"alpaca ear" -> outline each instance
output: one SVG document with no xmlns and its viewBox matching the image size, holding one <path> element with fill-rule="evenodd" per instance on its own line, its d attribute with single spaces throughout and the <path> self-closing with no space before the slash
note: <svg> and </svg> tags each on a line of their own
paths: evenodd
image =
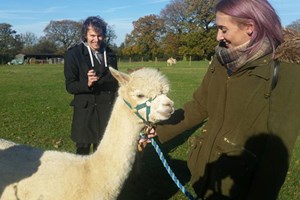
<svg viewBox="0 0 300 200">
<path fill-rule="evenodd" d="M 130 79 L 130 76 L 129 75 L 119 71 L 111 67 L 109 67 L 109 69 L 112 75 L 116 78 L 120 85 L 124 85 L 128 83 Z"/>
</svg>

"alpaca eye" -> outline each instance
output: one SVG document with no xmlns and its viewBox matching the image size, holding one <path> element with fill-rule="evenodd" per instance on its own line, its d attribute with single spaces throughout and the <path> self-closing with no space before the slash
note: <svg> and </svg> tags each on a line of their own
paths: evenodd
<svg viewBox="0 0 300 200">
<path fill-rule="evenodd" d="M 140 98 L 144 98 L 146 96 L 142 94 L 138 94 L 137 97 Z"/>
</svg>

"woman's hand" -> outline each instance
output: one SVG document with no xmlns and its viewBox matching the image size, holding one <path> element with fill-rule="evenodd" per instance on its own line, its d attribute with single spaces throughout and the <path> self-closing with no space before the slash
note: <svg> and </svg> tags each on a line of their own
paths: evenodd
<svg viewBox="0 0 300 200">
<path fill-rule="evenodd" d="M 157 136 L 157 134 L 155 130 L 155 127 L 145 127 L 144 134 L 141 135 L 138 141 L 138 150 L 141 151 L 146 148 L 147 144 L 150 143 L 151 143 L 151 139 Z"/>
</svg>

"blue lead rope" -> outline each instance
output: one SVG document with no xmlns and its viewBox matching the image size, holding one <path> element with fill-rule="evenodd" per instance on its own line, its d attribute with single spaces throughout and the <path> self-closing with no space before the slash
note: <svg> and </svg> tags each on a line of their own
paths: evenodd
<svg viewBox="0 0 300 200">
<path fill-rule="evenodd" d="M 171 177 L 174 182 L 181 191 L 187 196 L 189 200 L 196 200 L 184 187 L 177 178 L 176 176 L 168 164 L 165 158 L 158 145 L 152 137 L 151 139 L 151 143 L 154 148 L 156 151 L 165 168 Z M 124 101 L 131 110 L 134 110 L 134 113 L 141 119 L 142 119 L 146 126 L 149 126 L 149 119 L 151 103 L 153 101 L 152 97 L 145 102 L 141 104 L 140 104 L 133 108 L 130 104 L 129 102 L 124 99 Z M 142 117 L 138 111 L 143 108 L 146 108 L 146 120 Z M 140 137 L 145 139 L 148 137 L 142 132 L 140 132 Z M 147 104 L 149 103 L 150 105 Z"/>
<path fill-rule="evenodd" d="M 168 164 L 165 158 L 158 145 L 154 139 L 155 138 L 151 138 L 151 143 L 154 148 L 156 151 L 159 157 L 168 173 L 171 177 L 174 182 L 181 191 L 187 196 L 189 200 L 195 200 L 195 199 L 185 188 L 180 182 Z"/>
</svg>

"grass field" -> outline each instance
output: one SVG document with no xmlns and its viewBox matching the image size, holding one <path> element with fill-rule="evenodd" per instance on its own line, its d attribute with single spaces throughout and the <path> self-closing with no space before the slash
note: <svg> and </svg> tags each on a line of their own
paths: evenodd
<svg viewBox="0 0 300 200">
<path fill-rule="evenodd" d="M 0 138 L 11 140 L 18 143 L 28 144 L 45 149 L 74 152 L 74 145 L 70 138 L 70 131 L 72 111 L 69 105 L 72 96 L 66 92 L 64 84 L 63 69 L 63 65 L 26 65 L 24 66 L 0 66 L 0 92 L 1 96 L 0 101 Z M 169 199 L 173 200 L 186 199 L 184 195 L 179 191 L 166 172 L 150 144 L 144 152 L 141 168 L 141 173 L 136 180 L 135 174 L 131 174 L 126 183 L 118 200 L 144 200 L 151 199 L 160 200 Z M 166 74 L 170 81 L 171 85 L 170 97 L 173 99 L 177 108 L 181 107 L 183 103 L 191 99 L 193 91 L 201 81 L 207 67 L 208 63 L 204 61 L 202 62 L 179 62 L 175 66 L 167 67 L 165 62 L 122 63 L 118 64 L 121 71 L 125 71 L 129 68 L 144 66 L 158 68 Z M 192 191 L 188 183 L 189 179 L 189 173 L 186 166 L 186 159 L 188 150 L 186 137 L 181 137 L 171 142 L 162 146 L 170 165 L 182 183 L 186 184 L 187 188 Z M 280 194 L 279 200 L 300 200 L 300 139 L 298 138 L 289 172 L 285 183 Z M 198 134 L 199 130 L 195 130 L 192 134 Z"/>
</svg>

